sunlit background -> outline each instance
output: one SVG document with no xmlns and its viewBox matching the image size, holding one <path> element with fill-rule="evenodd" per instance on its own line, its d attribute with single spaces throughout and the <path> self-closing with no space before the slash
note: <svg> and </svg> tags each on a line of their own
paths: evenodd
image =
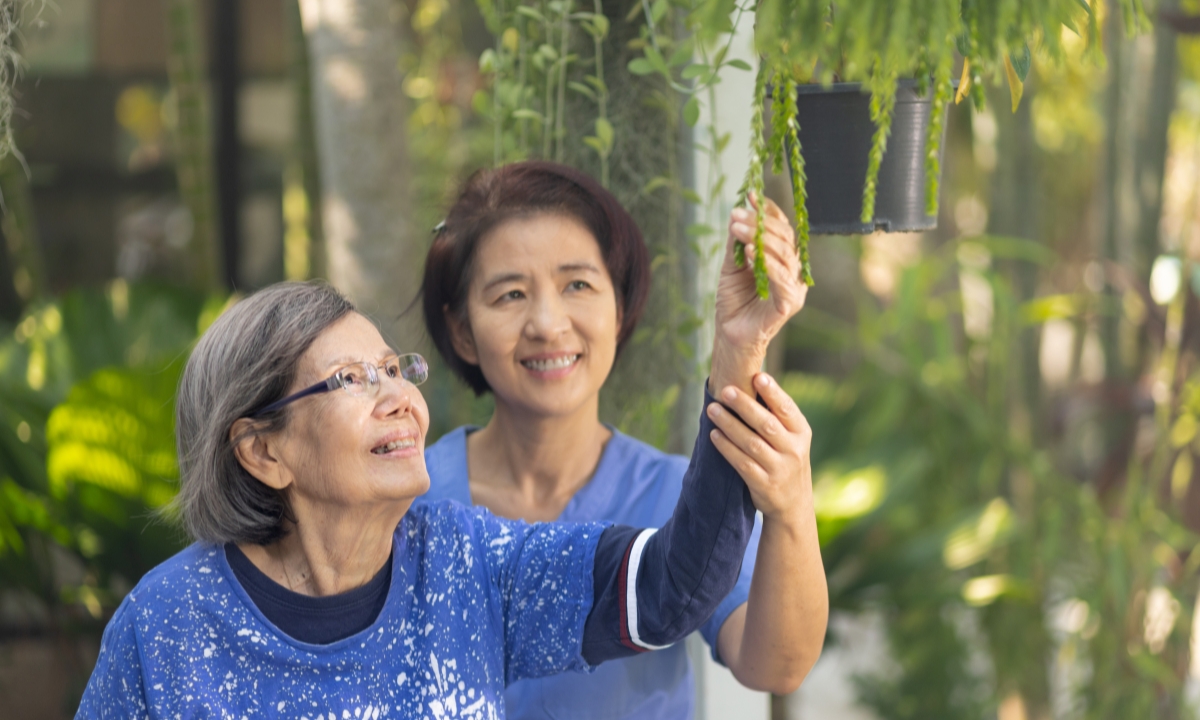
<svg viewBox="0 0 1200 720">
<path fill-rule="evenodd" d="M 1156 19 L 1148 33 L 1126 38 L 1113 17 L 1102 17 L 1103 49 L 1064 29 L 1069 63 L 1052 65 L 1037 53 L 1020 108 L 1011 111 L 1007 87 L 990 85 L 985 109 L 966 102 L 949 108 L 939 226 L 929 233 L 813 238 L 814 286 L 807 307 L 776 342 L 768 363 L 814 425 L 815 500 L 834 613 L 823 658 L 799 693 L 757 701 L 764 717 L 882 719 L 1184 718 L 1200 709 L 1200 534 L 1200 44 Z M 191 343 L 234 297 L 279 280 L 330 277 L 329 206 L 321 204 L 320 113 L 299 7 L 293 0 L 60 0 L 25 5 L 21 47 L 28 69 L 17 87 L 17 155 L 0 163 L 4 210 L 0 259 L 0 717 L 53 718 L 72 716 L 92 666 L 105 622 L 133 583 L 186 542 L 162 510 L 177 488 L 171 399 Z M 727 196 L 740 178 L 751 74 L 731 72 L 692 130 L 679 122 L 679 102 L 661 82 L 624 70 L 645 41 L 639 2 L 595 3 L 610 23 L 604 59 L 613 93 L 607 137 L 577 88 L 563 106 L 566 144 L 547 153 L 604 176 L 647 233 L 655 258 L 655 289 L 649 312 L 604 397 L 604 420 L 668 450 L 689 447 L 705 309 L 687 283 L 711 265 L 711 242 L 698 224 L 729 212 L 714 178 L 728 173 Z M 412 195 L 401 240 L 405 270 L 388 286 L 381 319 L 406 349 L 429 349 L 403 317 L 430 235 L 460 181 L 476 168 L 521 156 L 526 139 L 491 121 L 506 99 L 491 75 L 513 37 L 494 38 L 472 0 L 378 0 L 388 6 L 403 111 L 386 130 L 404 141 L 407 163 L 394 169 Z M 436 435 L 490 412 L 436 364 L 427 391 Z M 711 668 L 703 719 L 725 717 L 717 681 Z M 782 201 L 791 195 L 787 177 L 771 177 L 767 192 Z M 1159 5 L 1180 18 L 1200 7 L 1190 0 Z M 721 160 L 705 142 L 737 132 Z M 663 1 L 664 13 L 684 13 L 689 3 Z M 343 91 L 354 93 L 357 75 L 346 69 Z"/>
</svg>

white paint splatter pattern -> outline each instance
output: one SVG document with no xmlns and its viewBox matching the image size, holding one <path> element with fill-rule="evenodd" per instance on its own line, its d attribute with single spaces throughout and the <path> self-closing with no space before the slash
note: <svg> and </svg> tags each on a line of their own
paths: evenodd
<svg viewBox="0 0 1200 720">
<path fill-rule="evenodd" d="M 504 717 L 504 685 L 519 679 L 588 668 L 580 653 L 584 623 L 592 603 L 592 576 L 595 547 L 604 524 L 526 524 L 496 518 L 485 510 L 447 502 L 415 507 L 396 530 L 390 595 L 376 622 L 359 634 L 325 646 L 302 643 L 283 634 L 264 618 L 237 582 L 220 547 L 193 545 L 149 573 L 123 602 L 105 632 L 100 657 L 77 714 L 77 718 L 282 717 L 316 720 L 377 720 L 381 718 L 427 718 L 431 720 L 498 720 Z"/>
</svg>

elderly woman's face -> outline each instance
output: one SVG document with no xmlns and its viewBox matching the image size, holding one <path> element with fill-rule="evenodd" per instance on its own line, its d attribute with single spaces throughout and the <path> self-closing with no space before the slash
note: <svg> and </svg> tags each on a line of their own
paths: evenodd
<svg viewBox="0 0 1200 720">
<path fill-rule="evenodd" d="M 276 439 L 281 467 L 292 477 L 286 491 L 315 502 L 348 506 L 414 498 L 428 490 L 429 481 L 424 462 L 424 440 L 428 425 L 428 409 L 417 387 L 399 378 L 390 378 L 381 371 L 378 395 L 353 396 L 341 389 L 298 400 L 289 407 L 290 421 Z M 329 377 L 347 364 L 358 362 L 379 363 L 397 351 L 389 347 L 373 324 L 362 315 L 352 313 L 326 329 L 301 358 L 295 382 L 289 394 Z"/>
</svg>

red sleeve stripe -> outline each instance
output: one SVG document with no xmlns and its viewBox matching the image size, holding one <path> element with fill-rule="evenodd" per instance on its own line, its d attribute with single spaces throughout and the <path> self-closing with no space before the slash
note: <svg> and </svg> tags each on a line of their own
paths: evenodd
<svg viewBox="0 0 1200 720">
<path fill-rule="evenodd" d="M 619 634 L 622 645 L 639 652 L 646 651 L 633 643 L 628 632 L 628 621 L 626 604 L 618 601 L 619 611 Z M 627 594 L 628 563 L 633 546 L 637 538 L 635 537 L 628 545 L 624 553 L 618 574 L 618 596 L 623 599 Z"/>
<path fill-rule="evenodd" d="M 645 529 L 637 535 L 626 552 L 619 576 L 620 590 L 626 601 L 621 608 L 621 638 L 623 645 L 641 652 L 662 649 L 669 646 L 658 646 L 647 643 L 640 638 L 638 631 L 637 577 L 641 559 L 646 543 L 657 530 L 653 529 Z"/>
</svg>

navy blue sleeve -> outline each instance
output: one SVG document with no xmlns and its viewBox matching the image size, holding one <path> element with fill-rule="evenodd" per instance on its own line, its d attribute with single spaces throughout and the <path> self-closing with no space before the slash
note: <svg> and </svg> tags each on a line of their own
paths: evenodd
<svg viewBox="0 0 1200 720">
<path fill-rule="evenodd" d="M 593 575 L 593 606 L 585 624 L 582 648 L 583 658 L 590 664 L 666 647 L 681 640 L 704 623 L 735 586 L 754 524 L 755 509 L 745 483 L 709 440 L 713 425 L 702 409 L 700 429 L 674 513 L 659 531 L 613 526 L 605 529 L 596 548 Z M 705 408 L 714 401 L 705 388 Z"/>
</svg>

